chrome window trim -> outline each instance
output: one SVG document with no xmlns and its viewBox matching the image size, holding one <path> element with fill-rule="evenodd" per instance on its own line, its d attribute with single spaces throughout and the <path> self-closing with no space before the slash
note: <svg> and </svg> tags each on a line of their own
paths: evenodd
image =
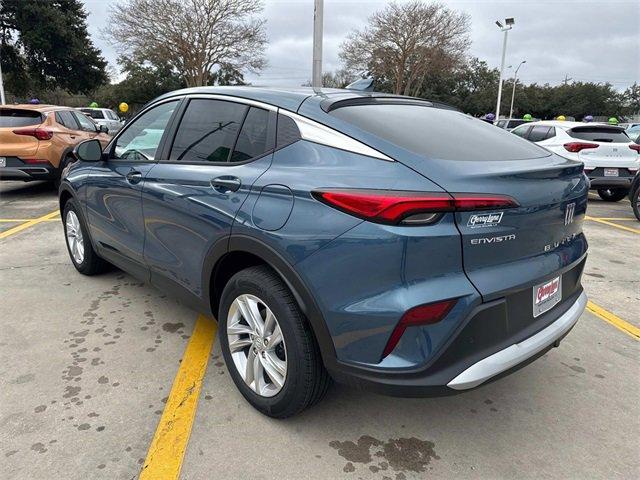
<svg viewBox="0 0 640 480">
<path fill-rule="evenodd" d="M 300 132 L 302 138 L 308 141 L 371 157 L 387 161 L 394 162 L 393 159 L 365 144 L 331 128 L 307 118 L 286 110 L 281 109 L 280 113 L 294 120 Z"/>
</svg>

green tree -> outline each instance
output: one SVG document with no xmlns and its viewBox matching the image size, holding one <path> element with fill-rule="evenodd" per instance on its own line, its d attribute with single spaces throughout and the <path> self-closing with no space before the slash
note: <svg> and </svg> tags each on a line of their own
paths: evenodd
<svg viewBox="0 0 640 480">
<path fill-rule="evenodd" d="M 6 89 L 17 95 L 35 94 L 39 91 L 60 88 L 70 92 L 88 92 L 107 82 L 106 62 L 89 38 L 86 21 L 87 15 L 80 0 L 53 0 L 45 1 L 1 0 L 0 5 L 0 44 L 4 68 L 6 72 Z"/>
<path fill-rule="evenodd" d="M 173 71 L 172 67 L 167 64 L 155 65 L 148 63 L 135 61 L 121 56 L 118 61 L 122 71 L 126 76 L 120 83 L 105 85 L 93 92 L 90 98 L 102 106 L 115 109 L 122 101 L 129 104 L 133 113 L 149 101 L 165 93 L 187 87 L 182 77 Z"/>
</svg>

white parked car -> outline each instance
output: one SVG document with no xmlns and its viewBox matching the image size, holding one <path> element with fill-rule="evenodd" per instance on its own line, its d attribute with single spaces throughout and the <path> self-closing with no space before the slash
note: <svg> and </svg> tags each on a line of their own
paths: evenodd
<svg viewBox="0 0 640 480">
<path fill-rule="evenodd" d="M 602 124 L 562 121 L 537 121 L 516 127 L 512 133 L 529 140 L 563 157 L 584 163 L 584 169 L 591 182 L 591 188 L 596 190 L 601 198 L 606 201 L 618 201 L 624 198 L 629 192 L 632 180 L 640 167 L 640 145 L 633 142 L 621 127 Z"/>
<path fill-rule="evenodd" d="M 119 131 L 124 124 L 113 110 L 104 108 L 95 108 L 88 107 L 78 109 L 86 115 L 90 117 L 99 125 L 107 126 L 109 135 L 113 135 Z"/>
</svg>

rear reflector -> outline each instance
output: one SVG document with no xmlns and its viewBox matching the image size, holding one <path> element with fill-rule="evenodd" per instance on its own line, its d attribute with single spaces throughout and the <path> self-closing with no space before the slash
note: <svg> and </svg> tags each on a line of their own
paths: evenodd
<svg viewBox="0 0 640 480">
<path fill-rule="evenodd" d="M 411 326 L 427 325 L 436 323 L 443 319 L 448 314 L 455 304 L 457 300 L 453 299 L 434 303 L 421 305 L 408 310 L 402 317 L 392 332 L 386 345 L 383 351 L 383 358 L 389 355 L 394 349 L 407 328 Z"/>
<path fill-rule="evenodd" d="M 443 192 L 423 192 L 380 190 L 320 190 L 312 192 L 314 198 L 328 205 L 349 214 L 374 222 L 388 224 L 402 224 L 423 225 L 433 223 L 440 218 L 443 213 L 457 211 L 468 211 L 499 208 L 510 208 L 517 207 L 518 203 L 511 197 L 504 195 L 494 195 L 467 193 L 457 193 L 450 195 Z"/>
<path fill-rule="evenodd" d="M 18 135 L 31 136 L 36 138 L 39 140 L 50 140 L 53 136 L 53 132 L 44 129 L 38 128 L 34 128 L 32 129 L 19 129 L 13 130 L 13 133 Z"/>
<path fill-rule="evenodd" d="M 49 164 L 50 162 L 48 160 L 44 159 L 22 159 L 23 162 L 27 164 Z"/>
<path fill-rule="evenodd" d="M 640 144 L 630 144 L 629 147 L 630 149 L 634 150 L 638 153 L 640 154 Z"/>
<path fill-rule="evenodd" d="M 568 151 L 574 153 L 580 152 L 581 150 L 588 149 L 598 148 L 599 145 L 597 144 L 581 142 L 572 142 L 564 144 L 564 148 Z"/>
</svg>

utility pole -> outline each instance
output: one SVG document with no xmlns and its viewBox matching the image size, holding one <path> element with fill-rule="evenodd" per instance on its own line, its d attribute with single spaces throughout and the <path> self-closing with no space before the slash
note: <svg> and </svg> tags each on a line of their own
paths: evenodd
<svg viewBox="0 0 640 480">
<path fill-rule="evenodd" d="M 506 26 L 504 27 L 500 21 L 495 22 L 498 27 L 504 32 L 502 55 L 500 73 L 499 81 L 497 102 L 496 109 L 496 120 L 499 120 L 500 116 L 501 97 L 502 93 L 503 76 L 505 60 L 507 44 L 507 39 L 508 31 L 511 30 L 515 22 L 514 18 L 507 18 L 505 21 Z"/>
<path fill-rule="evenodd" d="M 525 63 L 526 63 L 526 60 L 522 60 L 516 69 L 514 75 L 514 80 L 512 92 L 511 104 L 510 108 L 509 119 L 511 119 L 513 114 L 513 108 L 514 104 L 515 92 L 517 82 L 517 78 L 518 72 L 521 66 Z"/>
<path fill-rule="evenodd" d="M 312 85 L 314 92 L 319 93 L 321 92 L 322 84 L 322 61 L 323 27 L 323 0 L 315 0 L 314 5 L 314 19 L 313 42 L 313 52 L 312 75 Z"/>
<path fill-rule="evenodd" d="M 567 76 L 569 75 L 565 75 L 565 77 L 563 83 L 565 85 L 567 85 L 570 80 L 574 80 L 570 77 Z"/>
</svg>

